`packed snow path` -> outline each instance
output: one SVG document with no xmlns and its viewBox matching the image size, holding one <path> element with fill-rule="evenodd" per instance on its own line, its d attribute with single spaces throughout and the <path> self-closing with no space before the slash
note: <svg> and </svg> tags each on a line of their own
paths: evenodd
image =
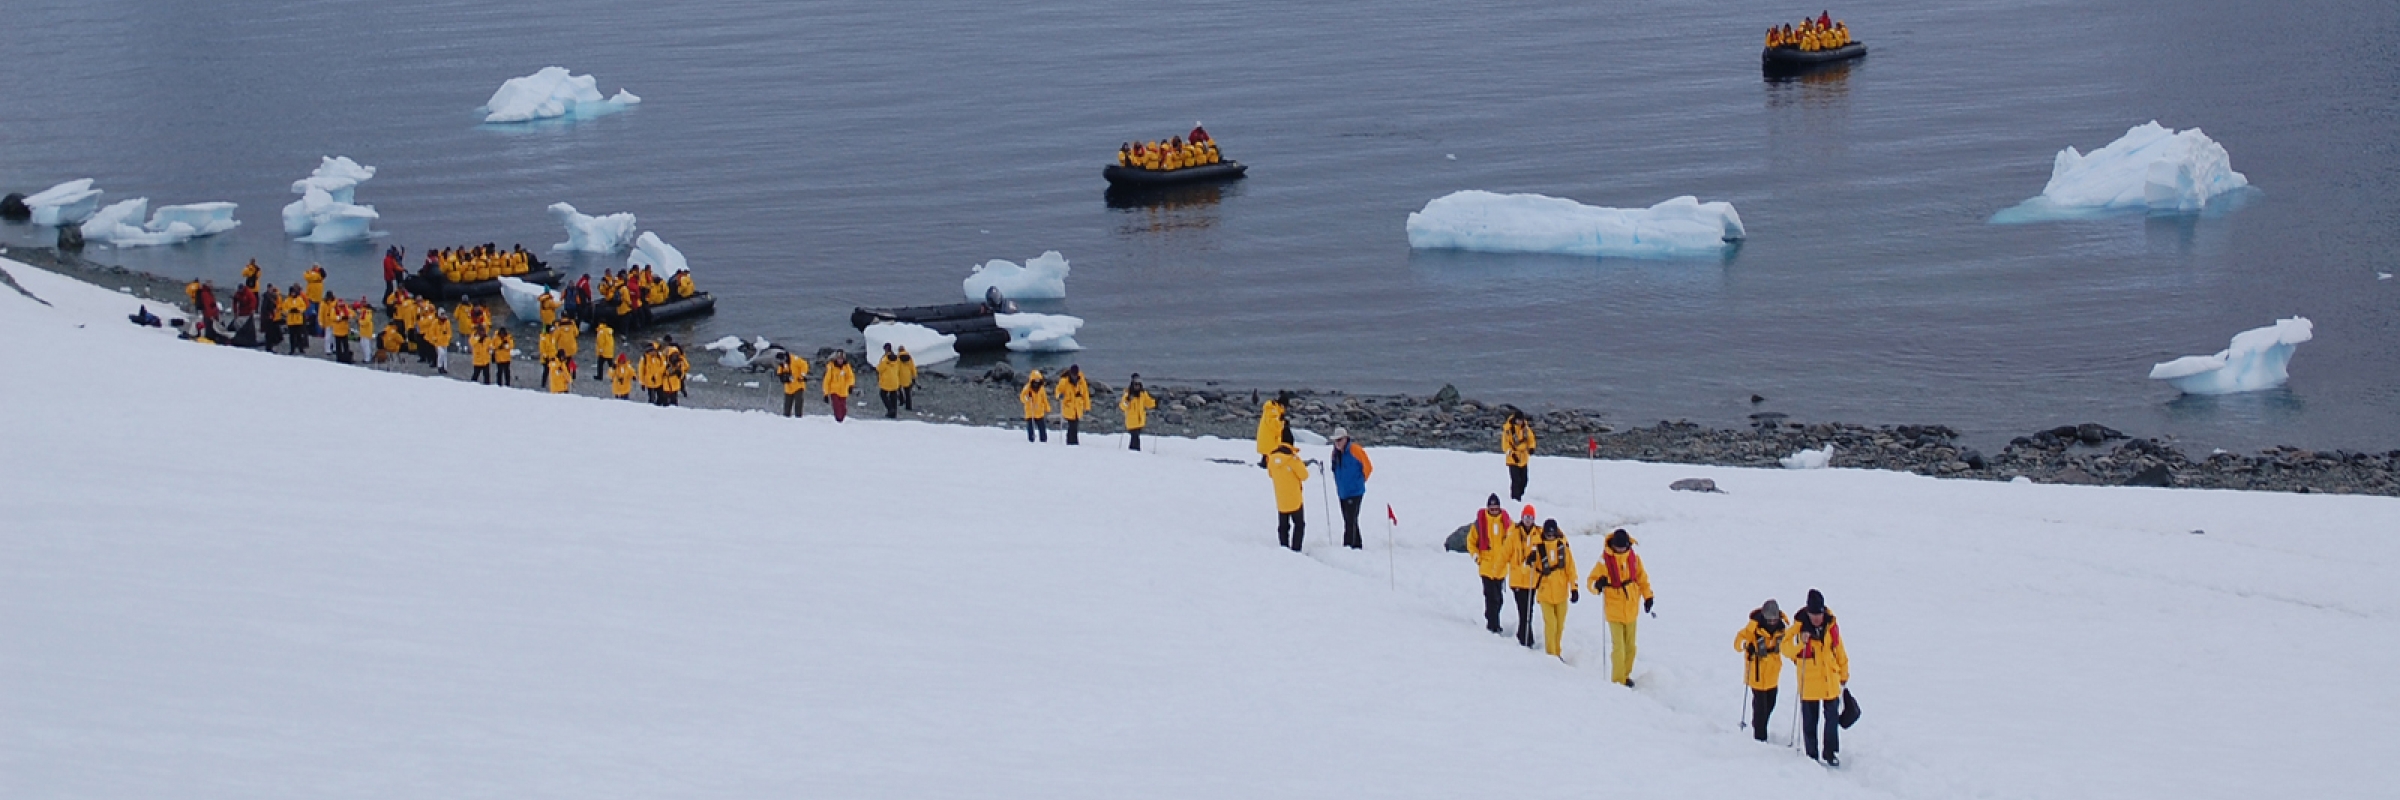
<svg viewBox="0 0 2400 800">
<path fill-rule="evenodd" d="M 1775 471 L 1536 458 L 1529 501 L 1573 531 L 1624 524 L 1635 530 L 1659 591 L 1658 616 L 1641 620 L 1637 692 L 1607 684 L 1599 603 L 1574 605 L 1564 664 L 1482 631 L 1472 565 L 1439 545 L 1505 477 L 1496 455 L 1376 448 L 1366 552 L 1343 552 L 1312 480 L 1308 555 L 1275 549 L 1268 482 L 1244 442 L 1163 440 L 1136 454 L 1099 435 L 1080 448 L 1027 446 L 1018 431 L 684 410 L 483 387 L 186 343 L 123 322 L 135 301 L 20 265 L 2 264 L 51 308 L 0 289 L 0 433 L 0 757 L 7 797 L 291 798 L 504 796 L 1575 797 L 2364 797 L 2387 791 L 2400 691 L 2385 675 L 2400 650 L 2400 501 L 2382 498 L 1995 484 L 1848 470 Z M 1730 644 L 1746 610 L 1771 595 L 1791 609 L 1810 585 L 1824 588 L 1843 622 L 1866 719 L 1844 737 L 1845 768 L 1830 772 L 1737 730 L 1740 663 Z M 1668 492 L 1683 477 L 1712 477 L 1727 495 Z M 1400 514 L 1397 553 L 1384 552 L 1383 504 Z M 1596 537 L 1576 535 L 1579 562 L 1597 556 Z M 1793 680 L 1773 735 L 1786 741 Z"/>
</svg>

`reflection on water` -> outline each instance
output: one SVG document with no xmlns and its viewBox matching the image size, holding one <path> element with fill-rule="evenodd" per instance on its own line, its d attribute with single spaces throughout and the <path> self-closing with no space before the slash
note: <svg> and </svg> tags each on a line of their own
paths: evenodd
<svg viewBox="0 0 2400 800">
<path fill-rule="evenodd" d="M 1114 214 L 1118 236 L 1135 236 L 1212 229 L 1222 222 L 1218 207 L 1228 195 L 1239 196 L 1239 184 L 1204 183 L 1161 187 L 1112 187 L 1103 195 L 1107 207 L 1120 213 Z"/>
<path fill-rule="evenodd" d="M 2222 395 L 2181 395 L 2164 405 L 2168 418 L 2179 422 L 2221 425 L 2229 422 L 2242 424 L 2289 423 L 2301 418 L 2307 403 L 2288 386 L 2270 390 Z"/>
<path fill-rule="evenodd" d="M 1791 106 L 1826 106 L 1846 102 L 1849 92 L 1849 78 L 1853 70 L 1861 67 L 1862 61 L 1853 60 L 1830 64 L 1768 69 L 1763 74 L 1769 109 Z"/>
</svg>

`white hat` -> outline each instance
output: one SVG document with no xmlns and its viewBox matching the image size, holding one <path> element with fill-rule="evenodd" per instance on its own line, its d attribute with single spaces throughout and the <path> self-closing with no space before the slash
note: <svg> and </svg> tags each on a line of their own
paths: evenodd
<svg viewBox="0 0 2400 800">
<path fill-rule="evenodd" d="M 1346 428 L 1337 426 L 1333 434 L 1333 439 L 1346 439 L 1351 437 Z"/>
</svg>

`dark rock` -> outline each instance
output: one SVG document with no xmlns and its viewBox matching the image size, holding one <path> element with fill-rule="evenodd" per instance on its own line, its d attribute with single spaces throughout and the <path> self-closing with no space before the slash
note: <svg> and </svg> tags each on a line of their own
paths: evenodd
<svg viewBox="0 0 2400 800">
<path fill-rule="evenodd" d="M 1960 454 L 1960 458 L 1970 469 L 1981 470 L 1988 468 L 1988 462 L 1984 455 L 1973 449 L 1966 449 Z"/>
<path fill-rule="evenodd" d="M 1017 382 L 1017 376 L 1012 366 L 1004 360 L 993 364 L 985 373 L 982 379 L 988 382 L 1007 384 L 1013 384 Z"/>
<path fill-rule="evenodd" d="M 1712 479 L 1701 478 L 1680 479 L 1670 484 L 1670 490 L 1710 493 L 1722 493 Z"/>
<path fill-rule="evenodd" d="M 2125 481 L 2123 485 L 2130 486 L 2169 487 L 2174 485 L 2174 477 L 2172 471 L 2162 463 L 2142 470 Z"/>
<path fill-rule="evenodd" d="M 2075 428 L 2074 437 L 2087 444 L 2098 444 L 2109 440 L 2127 438 L 2124 434 L 2113 429 L 2094 423 L 2085 423 Z"/>
<path fill-rule="evenodd" d="M 30 208 L 24 203 L 25 195 L 18 193 L 11 193 L 0 199 L 0 219 L 15 221 L 29 220 L 31 213 Z"/>
<path fill-rule="evenodd" d="M 1462 401 L 1457 389 L 1452 384 L 1445 384 L 1432 396 L 1432 401 L 1446 410 L 1454 408 Z"/>
<path fill-rule="evenodd" d="M 57 248 L 62 251 L 80 251 L 85 247 L 85 242 L 80 225 L 65 225 L 58 228 L 57 235 Z"/>
<path fill-rule="evenodd" d="M 2065 466 L 2053 473 L 2048 480 L 2049 483 L 2074 485 L 2093 485 L 2099 483 L 2090 474 L 2074 466 Z"/>
<path fill-rule="evenodd" d="M 1767 400 L 1762 396 L 1757 394 L 1753 394 L 1750 399 L 1751 403 L 1756 404 L 1765 402 Z"/>
</svg>

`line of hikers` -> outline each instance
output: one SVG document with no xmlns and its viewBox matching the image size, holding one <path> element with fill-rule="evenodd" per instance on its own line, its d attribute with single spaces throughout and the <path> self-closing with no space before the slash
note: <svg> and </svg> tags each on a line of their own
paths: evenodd
<svg viewBox="0 0 2400 800">
<path fill-rule="evenodd" d="M 1216 144 L 1204 128 L 1196 124 L 1188 136 L 1177 136 L 1165 141 L 1130 142 L 1122 144 L 1116 156 L 1118 166 L 1133 167 L 1155 171 L 1166 171 L 1221 163 L 1222 159 Z"/>
<path fill-rule="evenodd" d="M 1048 380 L 1039 369 L 1030 370 L 1026 383 L 1018 391 L 1028 442 L 1047 443 L 1049 431 L 1048 418 L 1053 408 L 1053 399 L 1064 426 L 1064 440 L 1067 445 L 1080 445 L 1081 420 L 1091 412 L 1093 389 L 1077 365 L 1071 365 L 1061 371 L 1055 381 Z M 1157 406 L 1155 397 L 1149 394 L 1141 381 L 1139 373 L 1133 373 L 1117 404 L 1127 433 L 1129 449 L 1139 451 L 1149 412 Z"/>
<path fill-rule="evenodd" d="M 1803 18 L 1797 27 L 1788 24 L 1768 29 L 1766 36 L 1766 48 L 1792 48 L 1807 52 L 1836 49 L 1852 42 L 1845 22 L 1832 19 L 1828 12 L 1822 12 L 1820 17 L 1813 19 Z"/>
</svg>

